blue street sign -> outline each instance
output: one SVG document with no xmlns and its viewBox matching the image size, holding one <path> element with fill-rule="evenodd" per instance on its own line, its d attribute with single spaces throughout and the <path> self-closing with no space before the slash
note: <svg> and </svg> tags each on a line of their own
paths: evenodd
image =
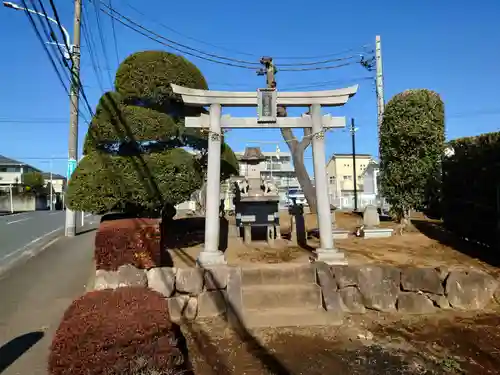
<svg viewBox="0 0 500 375">
<path fill-rule="evenodd" d="M 67 174 L 67 178 L 68 180 L 70 179 L 72 174 L 76 168 L 77 164 L 77 161 L 74 159 L 69 159 L 68 162 Z"/>
</svg>

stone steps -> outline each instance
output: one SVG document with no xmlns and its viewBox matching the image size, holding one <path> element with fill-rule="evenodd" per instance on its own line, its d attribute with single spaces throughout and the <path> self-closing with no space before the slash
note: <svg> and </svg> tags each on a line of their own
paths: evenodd
<svg viewBox="0 0 500 375">
<path fill-rule="evenodd" d="M 241 272 L 241 280 L 239 292 L 240 319 L 247 328 L 270 327 L 281 327 L 327 325 L 337 325 L 342 323 L 342 315 L 327 312 L 323 307 L 321 289 L 316 282 L 315 268 L 309 264 L 300 264 L 288 263 L 286 264 L 274 264 L 242 267 Z"/>
<path fill-rule="evenodd" d="M 273 309 L 258 311 L 247 311 L 244 315 L 243 322 L 246 327 L 251 328 L 279 327 L 316 326 L 323 326 L 338 325 L 342 324 L 342 315 L 329 313 L 322 309 L 309 310 L 301 309 L 279 309 Z"/>
<path fill-rule="evenodd" d="M 316 310 L 322 307 L 321 296 L 321 291 L 319 286 L 315 284 L 303 284 L 291 285 L 270 284 L 270 285 L 242 286 L 242 294 L 243 308 L 248 311 L 250 310 L 279 309 L 297 309 Z"/>
</svg>

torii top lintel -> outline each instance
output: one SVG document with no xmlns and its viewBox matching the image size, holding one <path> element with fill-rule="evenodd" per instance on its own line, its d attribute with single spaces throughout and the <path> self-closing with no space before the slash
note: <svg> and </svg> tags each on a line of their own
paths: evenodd
<svg viewBox="0 0 500 375">
<path fill-rule="evenodd" d="M 206 106 L 212 104 L 218 104 L 229 107 L 256 107 L 258 104 L 258 91 L 252 92 L 218 91 L 195 89 L 171 84 L 172 89 L 175 94 L 180 94 L 185 104 L 192 105 Z M 323 106 L 340 106 L 345 105 L 349 98 L 355 95 L 359 85 L 355 85 L 345 88 L 332 90 L 328 90 L 305 92 L 285 92 L 277 91 L 277 105 L 281 105 L 289 107 L 305 107 L 314 104 L 319 104 Z"/>
</svg>

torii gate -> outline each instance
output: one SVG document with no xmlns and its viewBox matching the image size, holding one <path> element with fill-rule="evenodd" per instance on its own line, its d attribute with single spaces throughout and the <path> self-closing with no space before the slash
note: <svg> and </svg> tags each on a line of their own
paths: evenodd
<svg viewBox="0 0 500 375">
<path fill-rule="evenodd" d="M 320 248 L 316 250 L 317 259 L 330 264 L 345 264 L 344 254 L 334 247 L 332 224 L 326 172 L 326 155 L 324 141 L 324 128 L 343 128 L 346 124 L 346 117 L 321 116 L 321 106 L 343 106 L 357 91 L 358 85 L 342 89 L 306 92 L 280 92 L 273 89 L 260 89 L 255 92 L 212 91 L 188 88 L 172 84 L 172 89 L 175 94 L 180 94 L 184 103 L 188 105 L 209 106 L 209 114 L 198 117 L 186 117 L 185 127 L 209 128 L 206 206 L 205 244 L 197 259 L 199 265 L 213 265 L 226 263 L 224 254 L 218 250 L 219 240 L 220 168 L 221 148 L 221 128 L 312 128 L 312 146 L 318 221 L 320 236 Z M 221 116 L 221 106 L 234 107 L 258 107 L 258 118 L 233 118 L 228 115 Z M 287 107 L 310 107 L 310 114 L 299 117 L 277 117 L 277 105 Z"/>
</svg>

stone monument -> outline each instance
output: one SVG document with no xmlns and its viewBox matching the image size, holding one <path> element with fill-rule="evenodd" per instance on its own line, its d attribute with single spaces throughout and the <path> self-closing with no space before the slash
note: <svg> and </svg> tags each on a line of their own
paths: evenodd
<svg viewBox="0 0 500 375">
<path fill-rule="evenodd" d="M 235 205 L 235 211 L 238 225 L 243 228 L 245 244 L 249 244 L 252 239 L 252 228 L 266 228 L 266 240 L 271 246 L 274 242 L 274 239 L 281 237 L 279 226 L 279 207 L 278 209 L 279 197 L 277 191 L 274 185 L 262 179 L 260 165 L 265 159 L 259 147 L 247 147 L 242 158 L 239 160 L 243 167 L 247 171 L 245 180 L 239 184 L 239 200 Z"/>
<path fill-rule="evenodd" d="M 393 229 L 389 228 L 380 228 L 380 219 L 377 207 L 372 205 L 365 206 L 365 209 L 363 215 L 363 226 L 362 233 L 364 238 L 375 238 L 388 237 L 392 236 Z"/>
</svg>

